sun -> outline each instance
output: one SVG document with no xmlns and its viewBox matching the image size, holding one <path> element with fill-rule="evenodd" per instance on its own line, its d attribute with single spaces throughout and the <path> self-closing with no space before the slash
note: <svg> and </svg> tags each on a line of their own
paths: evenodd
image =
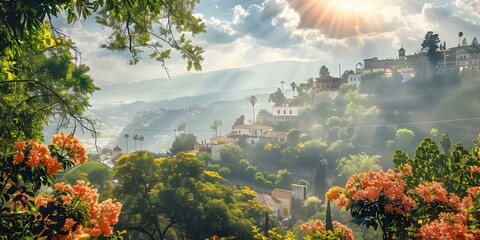
<svg viewBox="0 0 480 240">
<path fill-rule="evenodd" d="M 351 0 L 338 0 L 336 4 L 337 4 L 336 7 L 338 10 L 345 11 L 350 11 L 354 9 L 357 5 L 359 1 Z"/>
</svg>

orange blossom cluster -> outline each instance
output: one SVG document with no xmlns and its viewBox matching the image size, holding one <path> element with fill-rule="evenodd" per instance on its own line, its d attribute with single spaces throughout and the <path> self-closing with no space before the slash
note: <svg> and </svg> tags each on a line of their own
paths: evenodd
<svg viewBox="0 0 480 240">
<path fill-rule="evenodd" d="M 327 231 L 322 221 L 317 219 L 318 220 L 315 220 L 311 223 L 306 223 L 301 225 L 301 230 L 306 232 L 309 235 L 314 235 L 315 237 L 320 236 L 327 237 Z M 352 230 L 344 225 L 336 221 L 333 222 L 334 231 L 334 235 L 344 238 L 348 240 L 352 240 L 354 239 Z"/>
<path fill-rule="evenodd" d="M 78 201 L 87 206 L 88 212 L 88 218 L 83 226 L 79 226 L 73 231 L 73 226 L 78 223 L 73 219 L 69 218 L 68 217 L 62 230 L 68 231 L 68 234 L 63 236 L 59 236 L 60 239 L 84 239 L 90 236 L 107 236 L 112 235 L 113 227 L 118 221 L 122 206 L 120 202 L 113 202 L 110 198 L 100 203 L 98 201 L 99 196 L 96 189 L 89 184 L 82 181 L 77 181 L 77 185 L 73 186 L 63 183 L 58 183 L 54 186 L 56 191 L 67 193 L 62 195 L 57 201 L 63 204 L 74 204 Z M 40 195 L 36 198 L 35 202 L 37 206 L 45 206 L 50 202 L 55 201 L 52 196 L 45 197 Z"/>
</svg>

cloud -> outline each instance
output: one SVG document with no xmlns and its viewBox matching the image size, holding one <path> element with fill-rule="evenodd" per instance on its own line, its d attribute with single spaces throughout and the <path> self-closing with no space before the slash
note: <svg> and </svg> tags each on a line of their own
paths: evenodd
<svg viewBox="0 0 480 240">
<path fill-rule="evenodd" d="M 314 29 L 318 30 L 323 34 L 330 38 L 340 39 L 355 36 L 359 36 L 369 34 L 379 34 L 394 31 L 403 25 L 401 10 L 401 6 L 386 4 L 388 1 L 382 1 L 366 0 L 361 4 L 355 1 L 319 0 L 288 0 L 290 5 L 300 16 L 300 27 L 307 29 Z"/>
<path fill-rule="evenodd" d="M 220 44 L 231 43 L 240 38 L 246 36 L 250 36 L 259 43 L 278 48 L 290 46 L 302 42 L 302 37 L 294 32 L 299 23 L 299 15 L 289 7 L 286 1 L 282 0 L 267 0 L 259 4 L 252 4 L 246 7 L 243 5 L 236 5 L 230 9 L 231 15 L 230 20 L 223 20 L 213 17 L 205 21 L 207 26 L 207 31 L 213 35 L 204 37 L 200 37 L 213 44 Z"/>
</svg>

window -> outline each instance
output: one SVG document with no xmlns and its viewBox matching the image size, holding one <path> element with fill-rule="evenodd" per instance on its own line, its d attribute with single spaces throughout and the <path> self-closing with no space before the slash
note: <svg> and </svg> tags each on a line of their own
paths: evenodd
<svg viewBox="0 0 480 240">
<path fill-rule="evenodd" d="M 292 115 L 292 110 L 290 110 L 290 115 Z"/>
<path fill-rule="evenodd" d="M 277 114 L 280 114 L 280 110 L 277 110 Z"/>
<path fill-rule="evenodd" d="M 255 143 L 254 139 L 251 139 L 251 144 L 254 144 Z"/>
<path fill-rule="evenodd" d="M 286 110 L 284 110 L 284 114 L 286 114 Z"/>
</svg>

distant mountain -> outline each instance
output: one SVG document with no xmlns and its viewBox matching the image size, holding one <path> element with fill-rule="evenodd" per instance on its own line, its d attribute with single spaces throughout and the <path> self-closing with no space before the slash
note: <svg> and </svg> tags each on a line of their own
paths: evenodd
<svg viewBox="0 0 480 240">
<path fill-rule="evenodd" d="M 317 76 L 321 64 L 316 62 L 286 61 L 275 62 L 244 68 L 223 70 L 201 73 L 189 73 L 173 77 L 169 79 L 156 79 L 143 81 L 132 83 L 122 83 L 102 86 L 102 90 L 95 93 L 91 99 L 92 103 L 95 107 L 105 104 L 122 103 L 128 103 L 138 101 L 153 101 L 178 98 L 182 97 L 203 95 L 215 93 L 218 100 L 230 100 L 237 99 L 241 96 L 245 96 L 257 93 L 268 93 L 273 91 L 282 86 L 279 82 L 285 82 L 284 86 L 285 90 L 290 90 L 290 82 L 305 82 L 308 78 Z"/>
</svg>

